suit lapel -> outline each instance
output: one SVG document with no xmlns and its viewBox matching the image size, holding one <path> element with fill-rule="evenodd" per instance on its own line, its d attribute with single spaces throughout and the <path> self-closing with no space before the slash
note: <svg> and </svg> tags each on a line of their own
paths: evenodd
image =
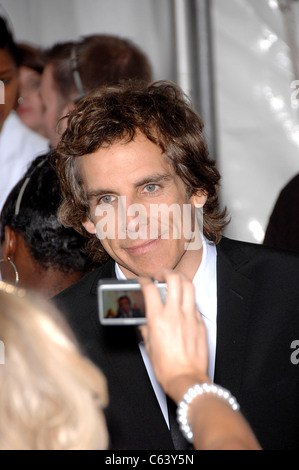
<svg viewBox="0 0 299 470">
<path fill-rule="evenodd" d="M 102 266 L 97 270 L 97 274 L 92 284 L 91 283 L 91 288 L 90 290 L 91 294 L 97 295 L 97 291 L 98 283 L 100 279 L 109 279 L 116 278 L 115 269 L 115 264 L 114 260 L 110 259 L 109 261 Z"/>
<path fill-rule="evenodd" d="M 248 261 L 245 255 L 233 241 L 224 239 L 217 248 L 217 296 L 218 300 L 217 305 L 217 339 L 215 373 L 214 381 L 227 388 L 237 396 L 241 386 L 242 371 L 246 352 L 246 340 L 250 324 L 249 319 L 250 306 L 253 290 L 252 282 L 239 272 L 239 268 Z"/>
</svg>

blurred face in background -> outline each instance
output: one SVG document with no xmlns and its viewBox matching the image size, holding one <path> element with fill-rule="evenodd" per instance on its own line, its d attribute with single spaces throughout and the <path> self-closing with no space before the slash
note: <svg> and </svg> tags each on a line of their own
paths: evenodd
<svg viewBox="0 0 299 470">
<path fill-rule="evenodd" d="M 35 70 L 26 66 L 19 66 L 19 95 L 17 109 L 16 108 L 17 113 L 24 124 L 34 131 L 46 137 L 45 129 L 43 123 L 43 112 L 44 114 L 43 103 L 40 95 L 41 75 Z"/>
<path fill-rule="evenodd" d="M 70 106 L 66 100 L 62 97 L 57 88 L 53 76 L 53 68 L 51 64 L 48 64 L 43 71 L 41 85 L 41 97 L 44 108 L 44 124 L 46 131 L 47 137 L 50 141 L 50 144 L 52 148 L 56 147 L 60 139 L 61 135 L 66 128 L 67 124 L 66 118 L 59 123 L 59 119 L 66 115 L 70 109 Z"/>
<path fill-rule="evenodd" d="M 18 69 L 13 59 L 8 51 L 4 48 L 0 50 L 0 79 L 4 86 L 4 104 L 0 104 L 0 132 L 6 119 L 14 107 L 16 101 L 18 88 Z"/>
</svg>

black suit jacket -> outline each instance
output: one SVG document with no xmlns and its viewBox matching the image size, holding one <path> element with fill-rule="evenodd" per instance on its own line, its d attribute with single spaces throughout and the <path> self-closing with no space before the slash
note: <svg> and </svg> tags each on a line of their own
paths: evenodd
<svg viewBox="0 0 299 470">
<path fill-rule="evenodd" d="M 217 343 L 214 381 L 230 390 L 237 398 L 263 449 L 299 449 L 299 366 L 291 363 L 291 343 L 299 337 L 299 256 L 253 244 L 235 241 L 223 238 L 217 247 Z M 97 285 L 100 278 L 115 277 L 114 262 L 110 261 L 102 267 L 88 275 L 56 297 L 56 304 L 66 316 L 77 338 L 91 360 L 102 369 L 107 378 L 110 397 L 110 404 L 107 410 L 107 421 L 111 439 L 111 449 L 135 449 L 164 450 L 173 449 L 172 440 L 151 385 L 138 348 L 135 329 L 131 327 L 101 326 L 98 320 L 97 295 Z"/>
</svg>

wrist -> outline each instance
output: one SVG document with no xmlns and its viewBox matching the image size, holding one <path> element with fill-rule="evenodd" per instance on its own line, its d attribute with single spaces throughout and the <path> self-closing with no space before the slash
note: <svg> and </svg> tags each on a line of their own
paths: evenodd
<svg viewBox="0 0 299 470">
<path fill-rule="evenodd" d="M 184 374 L 178 375 L 169 380 L 165 386 L 164 389 L 168 396 L 169 396 L 178 404 L 181 400 L 182 397 L 188 390 L 191 387 L 196 383 L 211 383 L 210 378 L 206 375 L 199 376 L 198 374 L 194 374 L 192 373 L 188 374 Z"/>
</svg>

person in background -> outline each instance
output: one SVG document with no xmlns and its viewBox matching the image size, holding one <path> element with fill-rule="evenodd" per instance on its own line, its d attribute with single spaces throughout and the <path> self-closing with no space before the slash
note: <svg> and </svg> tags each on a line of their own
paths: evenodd
<svg viewBox="0 0 299 470">
<path fill-rule="evenodd" d="M 19 119 L 14 109 L 17 97 L 19 82 L 18 70 L 20 62 L 20 54 L 12 35 L 7 26 L 4 18 L 0 17 L 0 90 L 1 94 L 0 105 L 0 165 L 1 169 L 0 174 L 0 211 L 9 192 L 26 170 L 28 165 L 37 155 L 47 151 L 48 147 L 48 140 L 29 129 Z"/>
<path fill-rule="evenodd" d="M 57 212 L 61 198 L 58 178 L 49 161 L 49 154 L 38 156 L 31 164 L 27 172 L 11 191 L 3 207 L 0 217 L 0 269 L 2 280 L 30 290 L 38 291 L 39 295 L 50 298 L 69 286 L 97 266 L 88 255 L 86 251 L 86 239 L 71 228 L 65 228 L 57 221 Z"/>
<path fill-rule="evenodd" d="M 88 359 L 83 356 L 72 334 L 59 313 L 51 304 L 37 297 L 25 293 L 25 289 L 19 289 L 0 281 L 0 339 L 4 345 L 4 360 L 0 367 L 0 450 L 99 450 L 106 449 L 108 445 L 108 436 L 103 409 L 108 401 L 107 387 L 105 377 Z"/>
<path fill-rule="evenodd" d="M 191 281 L 183 275 L 168 270 L 158 273 L 159 278 L 167 283 L 167 301 L 163 304 L 157 286 L 149 279 L 143 278 L 139 279 L 145 299 L 147 324 L 140 327 L 145 344 L 146 349 L 157 379 L 162 386 L 165 393 L 173 399 L 178 406 L 184 401 L 184 396 L 190 388 L 194 390 L 197 386 L 207 388 L 215 385 L 208 376 L 208 355 L 207 332 L 200 313 L 197 308 L 195 298 L 195 290 Z M 184 403 L 185 419 L 183 430 L 188 426 L 188 436 L 197 450 L 260 450 L 260 446 L 252 430 L 245 419 L 239 411 L 233 410 L 228 401 L 223 399 L 222 389 L 218 387 L 218 393 L 202 393 L 195 396 L 190 404 Z"/>
<path fill-rule="evenodd" d="M 299 174 L 296 174 L 285 186 L 281 191 L 272 211 L 267 227 L 263 243 L 267 246 L 293 251 L 299 254 Z"/>
<path fill-rule="evenodd" d="M 96 34 L 87 36 L 76 42 L 72 41 L 56 44 L 51 48 L 45 51 L 45 68 L 42 76 L 41 95 L 45 111 L 44 119 L 47 135 L 53 148 L 55 148 L 66 126 L 66 120 L 60 121 L 76 104 L 81 98 L 93 90 L 103 85 L 117 83 L 123 80 L 134 79 L 148 82 L 152 81 L 152 69 L 148 58 L 137 46 L 130 41 L 116 36 Z"/>
<path fill-rule="evenodd" d="M 18 99 L 17 100 L 16 111 L 22 122 L 32 130 L 45 137 L 46 137 L 46 132 L 43 123 L 43 104 L 40 95 L 40 90 L 41 78 L 44 66 L 43 59 L 43 54 L 41 50 L 29 44 L 21 43 L 18 47 L 20 54 L 19 77 Z"/>
<path fill-rule="evenodd" d="M 131 299 L 127 295 L 123 295 L 117 299 L 118 304 L 117 317 L 121 318 L 132 317 L 141 317 L 143 316 L 141 310 L 136 306 L 132 306 L 132 303 Z"/>
</svg>

